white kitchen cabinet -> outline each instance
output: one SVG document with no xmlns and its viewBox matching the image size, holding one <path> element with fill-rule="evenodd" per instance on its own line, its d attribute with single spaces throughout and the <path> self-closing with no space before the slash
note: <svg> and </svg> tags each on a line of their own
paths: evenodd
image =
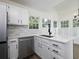
<svg viewBox="0 0 79 59">
<path fill-rule="evenodd" d="M 19 15 L 20 15 L 19 18 L 21 22 L 19 23 L 23 25 L 28 25 L 29 17 L 28 10 L 23 8 L 20 8 L 19 12 L 20 10 Z"/>
<path fill-rule="evenodd" d="M 17 6 L 11 5 L 6 6 L 8 7 L 7 11 L 8 10 L 7 16 L 8 14 L 8 24 L 11 25 L 28 25 L 28 18 L 29 18 L 27 9 L 22 8 Z"/>
<path fill-rule="evenodd" d="M 42 59 L 51 59 L 51 54 L 50 47 L 46 45 L 42 45 Z"/>
<path fill-rule="evenodd" d="M 34 49 L 35 53 L 38 53 L 38 41 L 36 35 L 34 38 Z"/>
<path fill-rule="evenodd" d="M 41 57 L 42 55 L 42 48 L 41 39 L 40 38 L 35 36 L 34 39 L 34 49 L 35 53 Z"/>
<path fill-rule="evenodd" d="M 65 57 L 64 55 L 65 59 L 73 59 L 73 40 L 70 41 L 65 44 Z"/>
<path fill-rule="evenodd" d="M 63 57 L 52 52 L 51 53 L 51 59 L 65 59 Z"/>
<path fill-rule="evenodd" d="M 15 6 L 11 5 L 6 6 L 8 7 L 7 11 L 8 10 L 7 16 L 8 14 L 8 24 L 13 25 L 19 25 L 19 20 L 20 22 L 19 17 L 19 8 Z"/>
<path fill-rule="evenodd" d="M 18 59 L 18 40 L 16 39 L 10 39 L 8 42 L 8 51 L 9 59 Z"/>
<path fill-rule="evenodd" d="M 64 59 L 64 46 L 65 44 L 59 42 L 53 41 L 51 41 L 47 39 L 41 37 L 37 37 L 37 35 L 34 40 L 35 40 L 34 43 L 35 48 L 34 46 L 34 48 L 37 55 L 38 55 L 43 59 Z"/>
<path fill-rule="evenodd" d="M 64 45 L 65 44 L 54 41 L 51 41 L 46 39 L 42 39 L 42 47 L 43 51 L 42 49 L 43 53 L 42 57 L 43 56 L 42 58 L 45 59 L 64 59 Z"/>
</svg>

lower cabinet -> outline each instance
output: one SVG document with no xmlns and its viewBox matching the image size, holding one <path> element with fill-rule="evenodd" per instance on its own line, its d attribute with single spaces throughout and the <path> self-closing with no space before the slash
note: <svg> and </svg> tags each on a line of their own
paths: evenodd
<svg viewBox="0 0 79 59">
<path fill-rule="evenodd" d="M 16 39 L 10 39 L 8 42 L 8 58 L 11 59 L 18 59 L 18 40 Z"/>
<path fill-rule="evenodd" d="M 35 53 L 41 57 L 42 55 L 42 48 L 41 39 L 39 38 L 38 40 L 38 37 L 34 37 L 34 49 Z"/>
<path fill-rule="evenodd" d="M 34 50 L 37 55 L 41 57 L 41 59 L 67 59 L 63 56 L 65 55 L 64 52 L 65 47 L 64 49 L 65 44 L 59 42 L 47 40 L 47 39 L 36 36 L 34 38 Z"/>
<path fill-rule="evenodd" d="M 67 42 L 64 43 L 52 40 L 53 41 L 48 40 L 48 39 L 36 36 L 35 35 L 34 42 L 34 51 L 35 51 L 37 55 L 41 57 L 41 59 L 70 59 L 79 58 L 76 56 L 74 56 L 74 52 L 72 52 L 76 49 L 73 49 L 74 45 L 73 47 L 74 43 L 73 40 L 71 40 Z"/>
<path fill-rule="evenodd" d="M 48 46 L 44 45 L 42 45 L 42 59 L 51 59 L 51 55 L 50 48 Z"/>
<path fill-rule="evenodd" d="M 51 53 L 51 59 L 65 59 L 63 57 L 54 53 Z"/>
</svg>

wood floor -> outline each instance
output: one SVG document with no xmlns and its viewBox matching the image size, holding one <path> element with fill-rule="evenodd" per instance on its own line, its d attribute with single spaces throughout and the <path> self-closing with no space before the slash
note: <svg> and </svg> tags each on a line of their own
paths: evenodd
<svg viewBox="0 0 79 59">
<path fill-rule="evenodd" d="M 38 56 L 34 55 L 33 56 L 28 59 L 40 59 Z"/>
<path fill-rule="evenodd" d="M 34 55 L 31 56 L 27 58 L 23 58 L 26 59 L 41 59 L 41 58 L 34 54 Z"/>
</svg>

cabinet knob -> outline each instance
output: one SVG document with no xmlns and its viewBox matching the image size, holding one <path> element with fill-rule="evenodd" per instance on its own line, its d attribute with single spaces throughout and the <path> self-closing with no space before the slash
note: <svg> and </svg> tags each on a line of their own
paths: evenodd
<svg viewBox="0 0 79 59">
<path fill-rule="evenodd" d="M 56 44 L 51 44 L 54 46 L 58 47 L 58 45 Z"/>
<path fill-rule="evenodd" d="M 58 53 L 58 51 L 54 50 L 53 51 L 53 52 Z"/>
</svg>

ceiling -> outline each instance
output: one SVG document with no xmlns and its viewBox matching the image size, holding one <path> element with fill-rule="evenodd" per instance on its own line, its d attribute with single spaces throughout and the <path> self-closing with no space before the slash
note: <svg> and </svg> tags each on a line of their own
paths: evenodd
<svg viewBox="0 0 79 59">
<path fill-rule="evenodd" d="M 65 0 L 10 0 L 16 2 L 29 7 L 42 11 L 44 11 L 49 12 L 53 10 L 53 7 L 64 1 Z"/>
<path fill-rule="evenodd" d="M 79 8 L 79 0 L 64 0 L 63 2 L 55 6 L 55 10 L 59 12 L 60 13 L 71 13 L 75 11 Z"/>
</svg>

